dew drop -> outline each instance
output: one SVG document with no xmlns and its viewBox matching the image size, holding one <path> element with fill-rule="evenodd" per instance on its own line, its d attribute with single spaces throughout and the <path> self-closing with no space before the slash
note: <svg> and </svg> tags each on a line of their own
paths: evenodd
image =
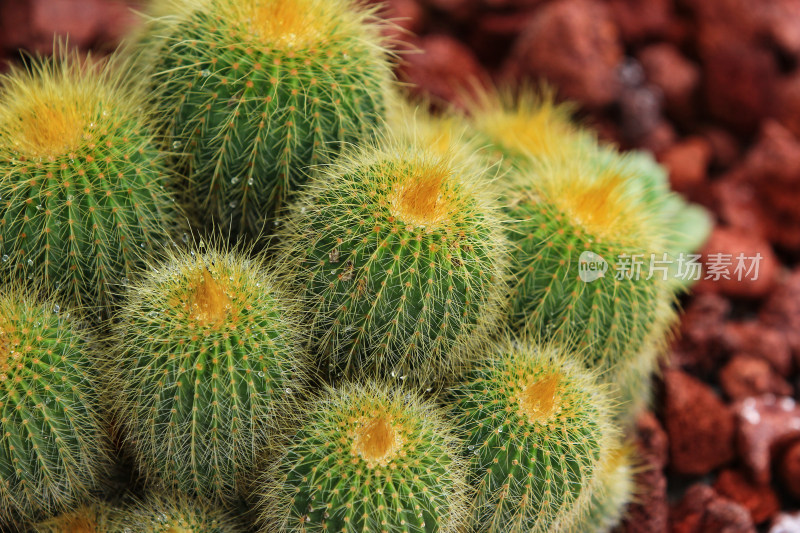
<svg viewBox="0 0 800 533">
<path fill-rule="evenodd" d="M 182 143 L 179 141 L 174 141 L 172 144 L 173 149 L 179 149 L 182 147 Z"/>
<path fill-rule="evenodd" d="M 230 181 L 232 185 L 236 185 L 240 180 L 240 178 L 236 177 L 232 177 Z"/>
<path fill-rule="evenodd" d="M 55 304 L 53 309 L 54 313 L 58 314 L 60 310 L 60 306 L 57 304 Z"/>
<path fill-rule="evenodd" d="M 248 187 L 249 186 L 253 186 L 254 184 L 254 178 L 252 177 L 250 177 L 247 182 Z"/>
<path fill-rule="evenodd" d="M 32 267 L 34 263 L 32 263 L 34 262 L 30 259 L 27 260 L 27 265 Z"/>
<path fill-rule="evenodd" d="M 232 201 L 229 203 L 229 207 L 232 209 L 235 208 L 237 204 L 236 201 Z"/>
<path fill-rule="evenodd" d="M 2 257 L 2 261 L 5 262 L 7 262 L 9 258 L 10 257 L 6 254 L 5 253 Z"/>
</svg>

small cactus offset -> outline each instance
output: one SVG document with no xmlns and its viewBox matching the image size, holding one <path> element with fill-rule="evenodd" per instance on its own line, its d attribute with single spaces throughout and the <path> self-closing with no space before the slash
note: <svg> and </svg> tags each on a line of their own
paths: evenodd
<svg viewBox="0 0 800 533">
<path fill-rule="evenodd" d="M 521 173 L 517 178 L 520 184 L 510 195 L 509 213 L 514 221 L 507 230 L 514 245 L 511 323 L 531 333 L 586 348 L 587 365 L 604 372 L 636 357 L 655 328 L 674 319 L 675 313 L 671 306 L 672 296 L 667 275 L 660 273 L 652 258 L 665 248 L 665 232 L 645 204 L 632 194 L 628 181 L 634 178 L 625 173 L 624 166 L 596 168 L 591 161 L 566 159 L 546 161 L 535 166 L 536 179 L 531 180 Z"/>
<path fill-rule="evenodd" d="M 475 531 L 505 533 L 572 531 L 587 508 L 598 483 L 598 474 L 615 436 L 610 420 L 610 405 L 601 388 L 563 353 L 556 346 L 506 342 L 496 348 L 495 354 L 450 391 L 452 401 L 451 414 L 456 426 L 466 433 L 466 444 L 470 459 L 470 483 L 478 489 L 472 507 Z"/>
<path fill-rule="evenodd" d="M 344 533 L 380 532 L 391 533 L 448 533 L 459 531 L 467 512 L 465 505 L 466 484 L 463 461 L 459 456 L 457 443 L 447 423 L 433 407 L 415 395 L 371 382 L 366 384 L 347 383 L 336 389 L 331 389 L 311 406 L 301 427 L 288 444 L 284 456 L 275 463 L 262 497 L 264 532 L 283 531 L 296 533 L 333 531 Z"/>
<path fill-rule="evenodd" d="M 126 67 L 114 59 L 99 65 L 58 48 L 54 59 L 33 60 L 28 68 L 14 68 L 0 79 L 0 255 L 6 275 L 37 280 L 49 289 L 59 289 L 79 305 L 108 306 L 118 284 L 143 266 L 142 257 L 169 239 L 168 230 L 177 224 L 176 209 L 166 188 L 166 174 L 146 118 L 143 94 L 121 77 Z"/>
<path fill-rule="evenodd" d="M 221 509 L 212 506 L 200 499 L 192 499 L 178 493 L 169 494 L 153 493 L 143 501 L 135 503 L 116 513 L 112 518 L 114 532 L 124 533 L 128 532 L 165 533 L 240 533 L 244 530 Z"/>
<path fill-rule="evenodd" d="M 210 249 L 201 253 L 173 251 L 169 260 L 132 285 L 118 317 L 116 344 L 110 388 L 118 398 L 116 407 L 129 442 L 145 476 L 170 489 L 215 500 L 234 502 L 241 497 L 258 455 L 280 428 L 285 411 L 304 390 L 305 357 L 295 311 L 274 276 L 266 271 L 262 263 L 235 252 L 222 252 Z"/>
<path fill-rule="evenodd" d="M 97 400 L 93 375 L 95 363 L 84 334 L 71 314 L 52 302 L 40 303 L 20 289 L 5 287 L 0 294 L 0 510 L 0 524 L 12 519 L 32 520 L 65 510 L 88 498 L 102 484 L 107 471 L 110 442 L 97 417 Z"/>
<path fill-rule="evenodd" d="M 366 373 L 382 378 L 391 374 L 418 384 L 455 374 L 469 363 L 476 350 L 469 348 L 485 341 L 489 329 L 501 316 L 507 248 L 494 208 L 481 190 L 488 168 L 475 161 L 443 154 L 438 150 L 388 142 L 379 147 L 363 149 L 323 171 L 292 210 L 282 241 L 313 324 L 311 337 L 334 377 Z"/>
<path fill-rule="evenodd" d="M 390 65 L 374 10 L 354 0 L 168 0 L 167 6 L 159 5 L 151 31 L 143 39 L 145 57 L 152 56 L 151 62 L 169 149 L 185 154 L 179 167 L 187 174 L 190 193 L 206 221 L 254 236 L 273 230 L 265 225 L 306 177 L 307 166 L 324 163 L 346 144 L 357 143 L 373 135 L 380 125 L 391 80 Z"/>
</svg>

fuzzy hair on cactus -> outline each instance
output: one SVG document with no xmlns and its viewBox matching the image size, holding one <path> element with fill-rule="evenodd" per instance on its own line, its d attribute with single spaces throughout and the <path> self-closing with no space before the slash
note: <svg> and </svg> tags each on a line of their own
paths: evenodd
<svg viewBox="0 0 800 533">
<path fill-rule="evenodd" d="M 212 500 L 235 502 L 243 493 L 258 456 L 278 432 L 295 398 L 304 392 L 306 357 L 301 347 L 303 341 L 294 309 L 274 275 L 266 270 L 261 261 L 237 252 L 222 252 L 212 245 L 199 253 L 173 250 L 169 259 L 131 286 L 119 314 L 109 389 L 117 395 L 116 409 L 133 452 L 144 475 L 165 487 Z"/>
<path fill-rule="evenodd" d="M 150 495 L 143 501 L 130 505 L 113 516 L 112 521 L 115 532 L 180 533 L 242 533 L 242 529 L 226 512 L 200 499 L 193 499 L 179 493 L 166 494 L 156 493 Z"/>
<path fill-rule="evenodd" d="M 587 365 L 604 373 L 636 357 L 654 329 L 674 320 L 675 312 L 671 305 L 673 297 L 667 274 L 659 271 L 659 252 L 665 250 L 665 236 L 659 222 L 627 182 L 633 179 L 622 166 L 597 168 L 590 159 L 554 159 L 534 166 L 535 179 L 530 179 L 522 172 L 515 178 L 521 183 L 510 195 L 509 214 L 514 222 L 507 227 L 512 243 L 514 279 L 512 289 L 511 324 L 522 330 L 571 345 L 576 344 L 587 357 Z"/>
<path fill-rule="evenodd" d="M 273 228 L 264 226 L 305 179 L 307 166 L 325 163 L 345 146 L 371 137 L 380 126 L 391 79 L 389 57 L 374 10 L 354 0 L 168 0 L 165 6 L 158 2 L 151 30 L 142 38 L 143 57 L 149 56 L 163 121 L 169 148 L 184 154 L 179 165 L 189 178 L 190 193 L 206 221 L 254 236 Z"/>
<path fill-rule="evenodd" d="M 627 505 L 634 499 L 636 489 L 634 477 L 636 466 L 632 448 L 621 443 L 617 443 L 611 450 L 599 470 L 597 487 L 592 493 L 592 497 L 587 513 L 580 519 L 579 524 L 574 530 L 583 533 L 608 533 L 621 522 Z"/>
<path fill-rule="evenodd" d="M 585 513 L 599 482 L 599 472 L 616 434 L 610 422 L 610 404 L 601 387 L 560 349 L 552 345 L 507 342 L 497 346 L 491 357 L 470 373 L 466 380 L 450 389 L 452 421 L 466 433 L 466 448 L 469 454 L 470 482 L 477 491 L 472 507 L 475 531 L 503 533 L 571 531 Z"/>
<path fill-rule="evenodd" d="M 539 91 L 523 88 L 514 94 L 507 90 L 488 90 L 479 94 L 473 102 L 469 122 L 476 141 L 483 146 L 491 157 L 503 161 L 508 167 L 526 170 L 531 159 L 541 159 L 571 157 L 596 144 L 596 137 L 588 130 L 578 127 L 573 121 L 573 105 L 556 103 L 554 90 L 546 88 Z"/>
<path fill-rule="evenodd" d="M 57 289 L 81 306 L 107 306 L 119 283 L 143 267 L 143 258 L 169 239 L 168 230 L 177 225 L 177 212 L 172 198 L 166 189 L 167 175 L 152 134 L 147 129 L 152 123 L 142 111 L 146 100 L 142 91 L 124 79 L 125 66 L 115 59 L 99 64 L 58 47 L 54 59 L 32 60 L 28 68 L 15 68 L 0 78 L 0 263 L 7 276 L 39 280 L 49 289 Z"/>
<path fill-rule="evenodd" d="M 0 291 L 0 510 L 0 524 L 13 519 L 32 520 L 68 509 L 89 498 L 94 490 L 100 487 L 107 471 L 110 442 L 108 436 L 99 423 L 93 359 L 86 336 L 70 313 L 52 302 L 41 303 L 20 288 L 6 287 Z"/>
<path fill-rule="evenodd" d="M 458 373 L 477 352 L 471 348 L 484 342 L 490 329 L 502 314 L 507 245 L 494 210 L 481 182 L 489 179 L 487 167 L 473 160 L 449 156 L 436 149 L 388 141 L 379 147 L 365 147 L 323 170 L 293 208 L 282 239 L 284 251 L 312 321 L 311 333 L 326 368 L 334 377 L 366 374 L 381 378 L 391 375 L 419 384 Z"/>
<path fill-rule="evenodd" d="M 267 477 L 261 503 L 264 532 L 281 531 L 299 533 L 334 531 L 344 533 L 378 532 L 395 533 L 451 532 L 460 531 L 466 512 L 466 473 L 457 442 L 447 422 L 433 406 L 412 393 L 371 382 L 363 384 L 346 383 L 337 389 L 330 389 L 310 407 L 304 421 Z"/>
<path fill-rule="evenodd" d="M 114 524 L 116 515 L 120 511 L 103 502 L 94 504 L 81 506 L 74 510 L 70 510 L 35 525 L 33 529 L 35 533 L 124 533 L 135 530 L 130 529 L 126 530 Z"/>
</svg>

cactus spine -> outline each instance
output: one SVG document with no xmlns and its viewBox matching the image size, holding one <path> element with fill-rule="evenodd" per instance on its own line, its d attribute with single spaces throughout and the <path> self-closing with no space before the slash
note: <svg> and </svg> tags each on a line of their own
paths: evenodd
<svg viewBox="0 0 800 533">
<path fill-rule="evenodd" d="M 28 69 L 14 68 L 0 79 L 4 88 L 0 91 L 0 256 L 7 275 L 40 280 L 49 288 L 59 288 L 78 304 L 107 306 L 118 283 L 142 267 L 144 256 L 169 238 L 167 230 L 176 224 L 176 211 L 171 197 L 165 190 L 166 174 L 142 110 L 144 99 L 140 90 L 129 86 L 120 75 L 125 66 L 114 60 L 98 65 L 58 49 L 55 59 L 34 61 Z"/>
<path fill-rule="evenodd" d="M 371 10 L 352 0 L 171 0 L 144 41 L 146 46 L 157 42 L 161 52 L 154 56 L 155 84 L 161 96 L 158 103 L 164 115 L 166 137 L 174 149 L 185 153 L 181 166 L 189 176 L 190 191 L 206 219 L 256 236 L 288 197 L 305 179 L 305 169 L 312 164 L 323 163 L 347 144 L 360 142 L 377 131 L 383 112 L 391 74 L 378 23 Z"/>
<path fill-rule="evenodd" d="M 93 379 L 94 365 L 85 336 L 71 315 L 52 302 L 39 303 L 18 288 L 5 288 L 0 295 L 0 509 L 0 523 L 15 519 L 31 520 L 67 509 L 85 499 L 100 485 L 105 474 L 110 443 L 97 418 L 97 400 Z"/>
<path fill-rule="evenodd" d="M 567 356 L 555 346 L 508 342 L 497 347 L 493 356 L 471 373 L 465 381 L 451 389 L 453 420 L 466 434 L 467 449 L 470 453 L 470 482 L 478 490 L 472 506 L 475 530 L 504 533 L 571 531 L 586 510 L 598 482 L 597 475 L 615 435 L 609 420 L 609 402 L 593 379 L 567 360 Z"/>
<path fill-rule="evenodd" d="M 449 375 L 461 369 L 476 352 L 469 347 L 481 343 L 500 315 L 507 249 L 493 208 L 480 190 L 486 167 L 428 149 L 388 142 L 379 148 L 366 148 L 324 171 L 294 207 L 284 237 L 285 251 L 297 273 L 296 280 L 311 315 L 312 335 L 334 374 L 367 372 L 382 377 L 393 373 L 416 383 Z"/>
<path fill-rule="evenodd" d="M 456 441 L 444 419 L 432 406 L 415 395 L 370 382 L 366 384 L 347 383 L 336 389 L 327 390 L 325 396 L 312 405 L 300 429 L 287 445 L 284 455 L 275 465 L 262 498 L 264 531 L 311 532 L 333 531 L 345 533 L 378 532 L 396 533 L 449 532 L 459 531 L 465 515 L 465 472 Z"/>
<path fill-rule="evenodd" d="M 627 506 L 632 500 L 635 494 L 635 481 L 633 477 L 635 469 L 635 461 L 632 448 L 618 442 L 612 448 L 597 474 L 598 482 L 597 487 L 593 492 L 588 511 L 580 520 L 574 531 L 588 533 L 607 533 L 617 526 L 622 519 Z"/>
<path fill-rule="evenodd" d="M 117 408 L 129 441 L 144 473 L 172 489 L 211 499 L 235 502 L 252 472 L 258 454 L 278 432 L 283 412 L 303 390 L 305 379 L 303 373 L 304 357 L 295 313 L 273 275 L 265 271 L 261 263 L 233 252 L 221 252 L 211 249 L 202 253 L 173 251 L 170 259 L 131 287 L 119 316 L 112 386 L 118 397 Z"/>
</svg>

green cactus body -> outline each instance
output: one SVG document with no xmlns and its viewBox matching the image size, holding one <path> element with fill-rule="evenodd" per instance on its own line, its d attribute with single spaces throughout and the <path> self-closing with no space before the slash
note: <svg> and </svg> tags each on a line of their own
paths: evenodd
<svg viewBox="0 0 800 533">
<path fill-rule="evenodd" d="M 18 289 L 5 289 L 0 296 L 0 510 L 0 523 L 17 518 L 30 520 L 65 510 L 90 497 L 91 492 L 99 487 L 107 471 L 110 441 L 97 420 L 97 399 L 92 378 L 93 362 L 86 340 L 69 313 L 52 303 L 40 304 Z"/>
<path fill-rule="evenodd" d="M 104 503 L 99 503 L 91 505 L 86 505 L 66 512 L 40 523 L 36 524 L 33 529 L 35 533 L 125 533 L 129 531 L 150 531 L 148 530 L 126 530 L 118 526 L 114 522 L 119 511 Z M 179 531 L 175 533 L 183 533 Z"/>
<path fill-rule="evenodd" d="M 635 462 L 632 449 L 620 443 L 613 447 L 598 473 L 598 484 L 592 495 L 588 511 L 580 520 L 578 526 L 573 530 L 583 533 L 608 533 L 621 522 L 627 506 L 633 499 L 635 492 L 635 483 L 634 476 Z"/>
<path fill-rule="evenodd" d="M 264 491 L 262 504 L 264 531 L 361 533 L 366 532 L 409 533 L 460 531 L 465 514 L 465 469 L 459 456 L 457 443 L 441 415 L 415 395 L 371 383 L 365 385 L 347 383 L 335 390 L 329 389 L 324 397 L 312 405 L 301 427 L 288 444 L 284 455 L 275 465 Z"/>
<path fill-rule="evenodd" d="M 125 532 L 170 533 L 239 533 L 244 530 L 222 510 L 212 506 L 202 500 L 189 498 L 178 493 L 166 494 L 151 494 L 146 500 L 130 506 L 119 512 L 113 517 L 114 531 Z"/>
<path fill-rule="evenodd" d="M 178 224 L 173 200 L 163 186 L 167 184 L 164 167 L 142 111 L 144 99 L 139 90 L 129 88 L 119 75 L 124 66 L 113 60 L 99 66 L 68 52 L 59 52 L 56 59 L 37 62 L 28 70 L 13 69 L 1 78 L 0 106 L 0 266 L 10 275 L 43 283 L 49 288 L 59 289 L 78 305 L 105 306 L 112 300 L 116 285 L 143 266 L 143 257 L 169 238 L 167 230 Z"/>
<path fill-rule="evenodd" d="M 185 152 L 182 167 L 189 177 L 190 193 L 206 220 L 254 235 L 273 229 L 265 226 L 286 199 L 305 179 L 308 165 L 324 163 L 345 145 L 359 142 L 373 135 L 380 123 L 392 74 L 378 24 L 371 11 L 352 0 L 170 0 L 169 7 L 159 11 L 172 14 L 158 19 L 144 44 L 162 46 L 153 68 L 168 140 L 174 150 Z"/>
<path fill-rule="evenodd" d="M 660 252 L 665 248 L 663 230 L 647 208 L 632 193 L 626 181 L 633 179 L 623 169 L 608 167 L 598 171 L 589 160 L 557 160 L 537 165 L 535 180 L 526 180 L 523 174 L 517 179 L 527 181 L 513 192 L 508 210 L 515 223 L 507 229 L 514 246 L 511 323 L 535 335 L 556 339 L 568 345 L 577 344 L 587 357 L 587 365 L 604 373 L 634 358 L 644 346 L 654 328 L 674 320 L 675 313 L 671 306 L 672 296 L 667 273 L 659 271 Z"/>
<path fill-rule="evenodd" d="M 507 247 L 493 208 L 478 187 L 487 167 L 444 156 L 432 149 L 387 146 L 368 148 L 328 169 L 309 188 L 304 197 L 294 206 L 283 241 L 312 320 L 312 336 L 333 375 L 367 373 L 381 377 L 392 374 L 416 383 L 457 373 L 477 351 L 469 348 L 484 341 L 489 327 L 495 324 L 501 312 Z"/>
<path fill-rule="evenodd" d="M 304 390 L 304 353 L 294 311 L 273 276 L 265 271 L 261 263 L 233 253 L 210 251 L 199 254 L 174 251 L 172 258 L 131 287 L 120 313 L 110 388 L 118 397 L 117 410 L 128 440 L 144 474 L 169 488 L 211 499 L 234 502 L 242 495 L 259 453 L 281 429 L 285 411 Z"/>
<path fill-rule="evenodd" d="M 465 381 L 451 389 L 453 422 L 466 433 L 466 448 L 470 455 L 470 483 L 478 490 L 472 505 L 475 531 L 505 533 L 572 531 L 587 509 L 598 481 L 598 474 L 615 434 L 609 420 L 609 402 L 591 377 L 584 374 L 554 347 L 510 343 L 497 347 L 493 357 L 471 373 Z"/>
</svg>

